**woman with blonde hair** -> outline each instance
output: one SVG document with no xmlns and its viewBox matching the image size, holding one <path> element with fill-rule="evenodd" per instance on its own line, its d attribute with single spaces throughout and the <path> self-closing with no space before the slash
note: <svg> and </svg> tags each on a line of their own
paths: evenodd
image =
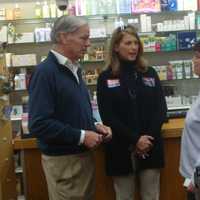
<svg viewBox="0 0 200 200">
<path fill-rule="evenodd" d="M 107 69 L 101 73 L 98 79 L 97 90 L 98 105 L 101 117 L 103 122 L 111 127 L 113 132 L 113 139 L 106 144 L 106 171 L 108 176 L 112 176 L 117 200 L 133 200 L 136 175 L 139 179 L 140 187 L 140 193 L 142 200 L 159 200 L 160 169 L 164 166 L 163 142 L 161 134 L 161 127 L 164 121 L 166 114 L 166 104 L 159 79 L 156 72 L 153 68 L 147 66 L 143 58 L 143 47 L 140 39 L 134 27 L 130 26 L 116 28 L 111 38 L 108 65 Z"/>
</svg>

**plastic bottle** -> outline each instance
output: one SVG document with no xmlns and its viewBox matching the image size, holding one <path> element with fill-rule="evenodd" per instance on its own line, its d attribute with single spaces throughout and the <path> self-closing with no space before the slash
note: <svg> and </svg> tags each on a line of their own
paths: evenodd
<svg viewBox="0 0 200 200">
<path fill-rule="evenodd" d="M 97 99 L 96 91 L 93 92 L 92 106 L 93 112 L 93 117 L 98 121 L 96 122 L 101 122 L 101 120 L 98 108 Z"/>
<path fill-rule="evenodd" d="M 14 78 L 15 91 L 16 90 L 20 90 L 21 89 L 20 86 L 20 78 L 18 74 L 16 74 Z"/>
<path fill-rule="evenodd" d="M 57 8 L 55 3 L 51 3 L 50 6 L 50 10 L 51 18 L 56 18 L 57 14 Z"/>
<path fill-rule="evenodd" d="M 21 9 L 20 9 L 18 4 L 15 4 L 15 7 L 13 13 L 14 11 L 14 19 L 20 19 L 21 17 Z"/>
<path fill-rule="evenodd" d="M 37 1 L 35 7 L 35 14 L 36 18 L 42 18 L 42 10 L 41 5 L 39 1 Z"/>
<path fill-rule="evenodd" d="M 49 7 L 47 3 L 47 1 L 45 1 L 43 7 L 42 8 L 43 18 L 50 18 L 50 11 Z"/>
</svg>

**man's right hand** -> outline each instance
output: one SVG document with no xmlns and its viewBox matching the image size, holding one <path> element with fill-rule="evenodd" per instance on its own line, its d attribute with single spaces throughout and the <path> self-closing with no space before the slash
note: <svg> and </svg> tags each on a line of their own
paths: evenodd
<svg viewBox="0 0 200 200">
<path fill-rule="evenodd" d="M 90 131 L 86 130 L 85 132 L 85 136 L 83 144 L 88 148 L 93 149 L 91 148 L 96 148 L 97 146 L 103 142 L 103 135 L 97 133 L 93 131 Z"/>
</svg>

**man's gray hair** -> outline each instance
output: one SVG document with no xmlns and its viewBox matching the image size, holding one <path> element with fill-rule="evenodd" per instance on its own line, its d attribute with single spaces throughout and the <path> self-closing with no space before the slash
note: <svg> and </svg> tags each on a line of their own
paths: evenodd
<svg viewBox="0 0 200 200">
<path fill-rule="evenodd" d="M 84 25 L 86 25 L 88 24 L 87 21 L 82 18 L 74 16 L 63 16 L 59 18 L 55 21 L 55 22 L 52 29 L 51 34 L 51 41 L 55 44 L 59 42 L 58 39 L 58 34 L 61 32 L 65 32 L 67 33 L 76 31 L 79 28 Z"/>
</svg>

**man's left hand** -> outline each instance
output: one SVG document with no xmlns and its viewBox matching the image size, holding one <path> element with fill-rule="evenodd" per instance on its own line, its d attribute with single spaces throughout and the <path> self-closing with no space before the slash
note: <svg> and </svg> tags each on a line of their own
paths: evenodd
<svg viewBox="0 0 200 200">
<path fill-rule="evenodd" d="M 98 132 L 103 135 L 103 140 L 106 141 L 107 141 L 111 140 L 112 136 L 112 132 L 111 128 L 107 126 L 100 123 L 98 123 L 95 125 Z"/>
</svg>

